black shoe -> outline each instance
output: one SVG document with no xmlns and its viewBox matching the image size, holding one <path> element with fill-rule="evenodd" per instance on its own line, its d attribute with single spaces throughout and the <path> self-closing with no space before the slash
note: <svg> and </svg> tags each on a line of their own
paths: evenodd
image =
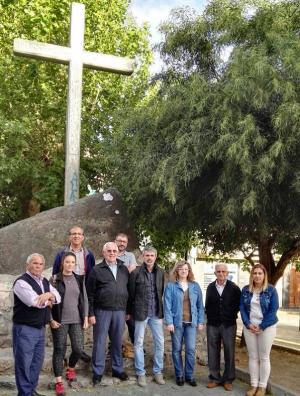
<svg viewBox="0 0 300 396">
<path fill-rule="evenodd" d="M 102 375 L 93 374 L 92 381 L 94 386 L 96 386 L 96 385 L 101 383 Z"/>
<path fill-rule="evenodd" d="M 80 356 L 80 358 L 83 362 L 88 363 L 91 361 L 91 357 L 83 351 L 82 352 Z"/>
<path fill-rule="evenodd" d="M 32 396 L 45 396 L 45 395 L 38 393 L 35 389 L 32 393 Z"/>
<path fill-rule="evenodd" d="M 197 385 L 197 383 L 194 378 L 190 379 L 186 379 L 185 382 L 194 387 L 198 386 Z"/>
<path fill-rule="evenodd" d="M 183 377 L 176 377 L 176 384 L 179 386 L 183 386 L 184 385 L 184 381 Z"/>
<path fill-rule="evenodd" d="M 112 373 L 112 377 L 114 377 L 120 379 L 121 381 L 125 381 L 129 379 L 129 378 L 126 372 L 119 372 L 113 371 Z"/>
</svg>

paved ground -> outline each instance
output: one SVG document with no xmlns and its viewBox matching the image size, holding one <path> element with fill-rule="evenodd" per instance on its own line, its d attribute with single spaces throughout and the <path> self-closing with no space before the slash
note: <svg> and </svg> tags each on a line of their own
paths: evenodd
<svg viewBox="0 0 300 396">
<path fill-rule="evenodd" d="M 133 396 L 171 396 L 175 395 L 192 396 L 199 396 L 199 394 L 206 396 L 225 396 L 223 395 L 238 396 L 244 395 L 248 387 L 246 384 L 238 380 L 234 381 L 234 387 L 232 392 L 226 392 L 223 387 L 219 387 L 212 389 L 207 389 L 206 386 L 207 379 L 206 372 L 206 368 L 200 367 L 202 375 L 196 375 L 198 383 L 198 387 L 192 387 L 186 384 L 182 387 L 178 387 L 175 383 L 173 378 L 167 378 L 165 385 L 158 385 L 152 381 L 152 377 L 148 377 L 147 380 L 148 384 L 146 388 L 142 388 L 137 385 L 134 377 L 130 377 L 131 380 L 123 383 L 117 382 L 113 384 L 111 377 L 107 377 L 103 380 L 110 385 L 102 386 L 95 388 L 90 385 L 90 380 L 85 377 L 79 377 L 78 379 L 82 386 L 77 389 L 68 388 L 66 393 L 67 395 L 94 396 L 113 396 L 111 395 L 126 396 L 128 395 Z M 54 395 L 54 390 L 45 390 L 45 386 L 49 378 L 43 377 L 41 380 L 40 392 L 47 396 Z M 9 396 L 16 395 L 16 390 L 5 390 L 0 388 L 0 396 Z M 197 370 L 199 373 L 199 368 Z"/>
<path fill-rule="evenodd" d="M 205 395 L 216 396 L 226 395 L 229 396 L 237 396 L 244 395 L 249 385 L 237 379 L 234 383 L 234 388 L 232 392 L 227 392 L 221 387 L 210 389 L 206 389 L 207 377 L 207 368 L 202 366 L 197 365 L 196 374 L 196 378 L 198 382 L 198 386 L 194 388 L 188 385 L 179 388 L 174 381 L 172 370 L 168 370 L 166 374 L 166 385 L 160 386 L 154 383 L 151 377 L 148 377 L 148 385 L 145 389 L 138 386 L 134 377 L 132 374 L 131 380 L 125 383 L 113 382 L 110 377 L 106 377 L 104 382 L 108 385 L 97 388 L 92 387 L 89 376 L 79 376 L 78 382 L 81 386 L 73 389 L 69 388 L 66 395 L 99 396 L 110 396 L 114 395 L 123 396 L 140 396 L 144 395 L 149 396 L 171 396 L 175 395 L 194 396 Z M 278 312 L 279 320 L 277 331 L 276 344 L 280 345 L 300 351 L 299 311 L 287 311 L 281 310 Z M 54 391 L 48 389 L 48 383 L 52 380 L 51 375 L 43 374 L 40 379 L 40 392 L 45 395 L 50 396 L 54 396 Z M 1 382 L 8 381 L 11 385 L 14 381 L 12 376 L 7 377 L 1 376 L 0 381 L 0 396 L 16 396 L 16 390 L 1 388 Z M 242 327 L 240 320 L 238 326 L 240 331 Z"/>
</svg>

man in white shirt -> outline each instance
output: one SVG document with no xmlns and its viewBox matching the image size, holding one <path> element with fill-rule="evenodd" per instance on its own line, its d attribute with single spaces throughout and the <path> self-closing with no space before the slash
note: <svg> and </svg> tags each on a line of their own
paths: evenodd
<svg viewBox="0 0 300 396">
<path fill-rule="evenodd" d="M 209 377 L 208 388 L 213 388 L 217 386 L 222 385 L 226 391 L 232 391 L 232 383 L 235 378 L 235 350 L 236 324 L 237 314 L 239 310 L 240 298 L 240 289 L 231 281 L 227 279 L 228 273 L 228 269 L 226 264 L 217 264 L 215 267 L 216 280 L 208 285 L 206 293 L 206 303 L 205 305 L 207 317 L 207 341 L 208 355 Z M 224 356 L 225 368 L 223 374 L 220 373 L 221 343 L 222 341 L 224 348 Z"/>
<path fill-rule="evenodd" d="M 15 361 L 15 373 L 16 383 L 18 390 L 18 396 L 39 396 L 36 390 L 38 384 L 39 374 L 43 364 L 45 343 L 45 325 L 50 321 L 50 309 L 53 304 L 60 303 L 61 297 L 57 291 L 42 274 L 45 266 L 45 259 L 41 254 L 33 253 L 26 259 L 26 272 L 15 281 L 13 288 L 14 296 L 13 319 L 13 350 Z"/>
</svg>

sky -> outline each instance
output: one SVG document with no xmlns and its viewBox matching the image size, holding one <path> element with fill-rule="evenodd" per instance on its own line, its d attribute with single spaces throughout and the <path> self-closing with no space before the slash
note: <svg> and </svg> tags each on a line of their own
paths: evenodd
<svg viewBox="0 0 300 396">
<path fill-rule="evenodd" d="M 199 12 L 203 10 L 208 1 L 206 0 L 132 0 L 131 3 L 130 10 L 133 15 L 138 23 L 141 24 L 148 22 L 150 27 L 151 36 L 150 40 L 152 45 L 153 45 L 161 41 L 160 36 L 158 29 L 159 25 L 164 21 L 167 20 L 171 10 L 178 7 L 189 6 Z M 152 73 L 159 71 L 162 66 L 162 64 L 157 53 L 155 57 L 154 63 L 150 69 Z"/>
</svg>

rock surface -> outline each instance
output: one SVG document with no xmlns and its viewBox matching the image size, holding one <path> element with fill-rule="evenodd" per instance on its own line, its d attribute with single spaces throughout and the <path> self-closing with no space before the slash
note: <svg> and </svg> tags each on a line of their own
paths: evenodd
<svg viewBox="0 0 300 396">
<path fill-rule="evenodd" d="M 92 250 L 97 260 L 101 257 L 101 253 L 102 247 L 105 242 L 113 240 L 117 232 L 126 232 L 129 236 L 129 241 L 128 250 L 134 250 L 137 246 L 137 241 L 131 229 L 127 216 L 125 207 L 120 194 L 116 189 L 110 189 L 104 192 L 91 195 L 81 199 L 75 203 L 65 206 L 56 208 L 42 212 L 34 216 L 0 229 L 0 273 L 15 275 L 22 273 L 24 270 L 26 259 L 30 253 L 37 252 L 43 254 L 46 259 L 46 267 L 52 266 L 55 255 L 68 242 L 68 231 L 72 226 L 77 225 L 83 227 L 85 234 L 85 243 L 88 248 Z M 1 331 L 1 321 L 0 323 L 0 333 Z"/>
</svg>

